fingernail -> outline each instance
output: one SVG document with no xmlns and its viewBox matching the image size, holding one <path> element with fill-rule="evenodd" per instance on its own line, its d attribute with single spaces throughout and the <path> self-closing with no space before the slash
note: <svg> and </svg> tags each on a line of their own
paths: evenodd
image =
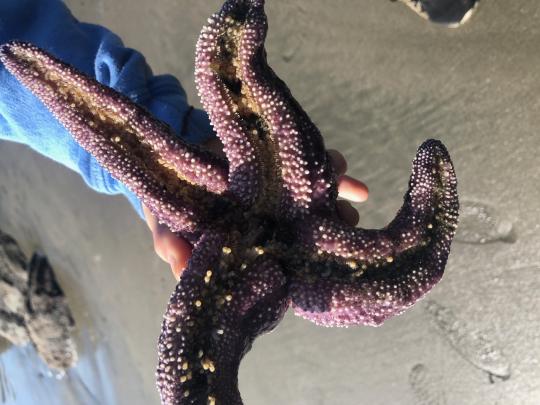
<svg viewBox="0 0 540 405">
<path fill-rule="evenodd" d="M 366 185 L 362 182 L 356 179 L 346 175 L 339 177 L 338 184 L 338 192 L 340 197 L 353 202 L 358 203 L 366 201 L 368 199 L 369 191 Z"/>
</svg>

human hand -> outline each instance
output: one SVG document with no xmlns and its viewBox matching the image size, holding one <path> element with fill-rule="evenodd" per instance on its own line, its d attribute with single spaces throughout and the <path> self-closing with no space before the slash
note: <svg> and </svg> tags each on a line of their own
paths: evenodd
<svg viewBox="0 0 540 405">
<path fill-rule="evenodd" d="M 166 225 L 159 224 L 157 220 L 147 207 L 143 206 L 143 209 L 147 224 L 151 231 L 153 236 L 154 249 L 159 257 L 170 265 L 174 277 L 179 280 L 181 273 L 186 267 L 192 251 L 192 247 L 189 242 L 177 234 L 170 231 Z M 333 167 L 338 176 L 338 195 L 341 199 L 337 200 L 337 207 L 338 215 L 346 222 L 354 226 L 359 222 L 359 215 L 357 211 L 351 204 L 351 202 L 363 202 L 367 200 L 368 196 L 368 187 L 362 182 L 345 174 L 347 170 L 347 163 L 343 155 L 339 152 L 335 150 L 329 150 L 328 153 Z M 210 148 L 215 150 L 215 144 Z"/>
</svg>

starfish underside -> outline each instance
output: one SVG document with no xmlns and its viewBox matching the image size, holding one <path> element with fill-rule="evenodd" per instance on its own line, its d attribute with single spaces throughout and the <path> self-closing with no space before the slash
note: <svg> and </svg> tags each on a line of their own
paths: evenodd
<svg viewBox="0 0 540 405">
<path fill-rule="evenodd" d="M 194 243 L 193 255 L 170 300 L 165 316 L 159 341 L 158 387 L 164 404 L 242 404 L 236 381 L 240 362 L 257 336 L 276 327 L 291 303 L 296 314 L 323 326 L 376 325 L 408 308 L 427 293 L 442 277 L 458 218 L 457 182 L 450 158 L 441 141 L 429 140 L 419 147 L 403 205 L 390 225 L 380 230 L 354 228 L 341 221 L 335 214 L 336 180 L 319 131 L 267 63 L 264 45 L 267 29 L 264 0 L 228 0 L 201 31 L 196 54 L 196 80 L 202 102 L 224 147 L 226 161 L 173 135 L 170 129 L 125 97 L 104 86 L 28 43 L 15 42 L 2 46 L 0 58 L 7 68 L 46 105 L 77 141 L 115 177 L 128 186 L 163 224 Z"/>
</svg>

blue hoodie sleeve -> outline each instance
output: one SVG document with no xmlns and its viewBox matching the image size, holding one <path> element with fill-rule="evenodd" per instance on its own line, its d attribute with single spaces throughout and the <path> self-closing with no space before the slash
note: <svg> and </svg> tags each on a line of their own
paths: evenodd
<svg viewBox="0 0 540 405">
<path fill-rule="evenodd" d="M 81 23 L 75 19 L 61 0 L 0 0 L 0 44 L 15 39 L 31 42 L 96 79 L 100 82 L 119 91 L 149 110 L 159 119 L 169 124 L 178 135 L 182 126 L 186 128 L 186 141 L 198 144 L 214 136 L 205 111 L 193 110 L 191 114 L 186 114 L 189 108 L 185 92 L 176 78 L 170 75 L 154 76 L 142 55 L 136 51 L 125 47 L 118 36 L 101 26 Z M 90 187 L 99 192 L 109 194 L 124 194 L 142 218 L 143 216 L 140 202 L 124 185 L 116 180 L 98 164 L 96 160 L 79 146 L 38 100 L 0 65 L 0 138 L 21 143 L 79 173 Z M 183 119 L 187 116 L 189 121 L 184 124 Z"/>
</svg>

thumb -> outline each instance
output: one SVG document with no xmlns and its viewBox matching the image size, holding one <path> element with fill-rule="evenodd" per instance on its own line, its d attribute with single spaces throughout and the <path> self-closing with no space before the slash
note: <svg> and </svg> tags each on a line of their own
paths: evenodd
<svg viewBox="0 0 540 405">
<path fill-rule="evenodd" d="M 155 252 L 159 257 L 170 265 L 174 276 L 178 281 L 182 272 L 186 267 L 191 256 L 192 248 L 191 244 L 183 238 L 172 232 L 165 226 L 160 224 L 147 207 L 143 206 L 143 210 L 147 224 L 152 233 Z"/>
</svg>

